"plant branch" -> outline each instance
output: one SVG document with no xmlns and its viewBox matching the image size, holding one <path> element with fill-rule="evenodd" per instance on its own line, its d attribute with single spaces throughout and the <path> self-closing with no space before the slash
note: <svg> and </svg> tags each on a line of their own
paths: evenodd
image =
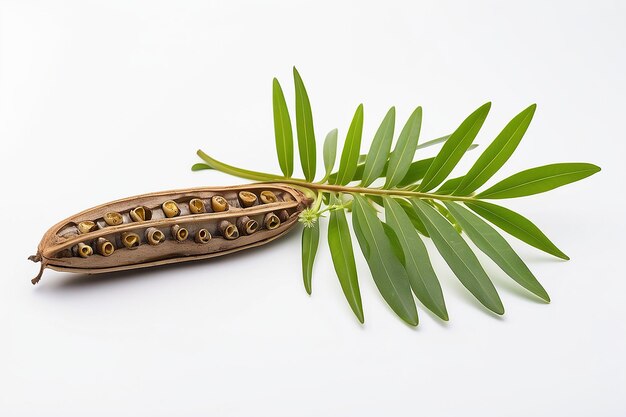
<svg viewBox="0 0 626 417">
<path fill-rule="evenodd" d="M 386 189 L 374 188 L 358 187 L 342 186 L 330 184 L 310 183 L 303 180 L 295 179 L 292 178 L 288 179 L 280 179 L 281 182 L 293 185 L 299 185 L 306 188 L 331 192 L 336 192 L 371 195 L 386 195 L 412 197 L 424 199 L 430 199 L 450 201 L 477 201 L 473 196 L 465 196 L 443 195 L 410 191 L 403 189 Z"/>
</svg>

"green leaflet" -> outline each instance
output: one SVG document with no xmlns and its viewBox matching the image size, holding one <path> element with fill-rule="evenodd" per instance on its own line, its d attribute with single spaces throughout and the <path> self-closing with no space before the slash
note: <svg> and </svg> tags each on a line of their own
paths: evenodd
<svg viewBox="0 0 626 417">
<path fill-rule="evenodd" d="M 406 260 L 405 259 L 404 252 L 401 245 L 400 241 L 396 233 L 387 223 L 381 222 L 381 224 L 392 248 L 394 253 L 403 266 Z"/>
<path fill-rule="evenodd" d="M 338 131 L 337 129 L 332 129 L 327 135 L 324 142 L 323 149 L 323 156 L 325 168 L 325 175 L 322 183 L 326 181 L 329 177 L 334 167 L 336 158 Z"/>
<path fill-rule="evenodd" d="M 521 112 L 511 120 L 493 142 L 488 146 L 465 176 L 454 195 L 468 195 L 473 192 L 484 184 L 499 170 L 510 157 L 516 149 L 527 129 L 533 117 L 536 107 L 535 103 Z"/>
<path fill-rule="evenodd" d="M 296 122 L 298 141 L 298 145 L 302 169 L 306 180 L 310 182 L 314 180 L 316 169 L 316 146 L 313 122 L 312 113 L 309 98 L 303 82 L 295 66 L 293 70 L 295 89 L 296 107 Z"/>
<path fill-rule="evenodd" d="M 450 137 L 450 135 L 446 135 L 435 139 L 430 140 L 418 145 L 415 149 L 422 149 L 442 143 L 446 142 Z"/>
<path fill-rule="evenodd" d="M 442 182 L 450 173 L 460 160 L 472 143 L 483 124 L 490 110 L 491 103 L 486 103 L 467 117 L 445 143 L 426 173 L 419 189 L 425 192 L 434 188 Z"/>
<path fill-rule="evenodd" d="M 595 165 L 587 163 L 558 163 L 529 169 L 513 175 L 503 180 L 486 190 L 478 194 L 477 198 L 492 199 L 513 198 L 536 194 L 548 191 L 570 183 L 578 181 L 594 174 L 600 171 L 599 167 Z"/>
<path fill-rule="evenodd" d="M 409 218 L 413 227 L 423 235 L 429 238 L 429 235 L 424 224 L 418 215 L 413 206 L 410 202 L 404 199 L 397 199 L 394 201 L 398 202 Z"/>
<path fill-rule="evenodd" d="M 434 207 L 439 213 L 445 217 L 460 235 L 463 231 L 461 226 L 447 208 L 443 205 L 436 201 L 432 200 L 426 202 L 430 204 L 430 205 Z"/>
<path fill-rule="evenodd" d="M 387 224 L 394 230 L 404 255 L 404 263 L 411 287 L 416 296 L 426 307 L 443 320 L 448 320 L 448 314 L 440 285 L 429 258 L 426 247 L 414 228 L 409 217 L 397 201 L 389 197 L 384 197 L 385 217 Z"/>
<path fill-rule="evenodd" d="M 440 188 L 435 191 L 435 194 L 442 195 L 449 195 L 453 193 L 457 188 L 464 178 L 464 176 L 460 176 L 460 177 L 453 178 L 446 181 Z"/>
<path fill-rule="evenodd" d="M 532 246 L 562 259 L 569 260 L 569 257 L 559 249 L 542 233 L 540 229 L 529 220 L 521 215 L 504 207 L 493 204 L 480 201 L 467 202 L 466 200 L 465 205 L 479 215 L 508 233 Z"/>
<path fill-rule="evenodd" d="M 491 226 L 479 217 L 455 202 L 445 202 L 446 206 L 461 225 L 469 237 L 479 249 L 492 259 L 497 265 L 520 285 L 547 302 L 551 301 L 548 294 L 522 260 L 503 237 Z"/>
<path fill-rule="evenodd" d="M 367 187 L 380 176 L 387 164 L 395 127 L 395 107 L 391 107 L 384 118 L 375 135 L 366 158 L 363 169 L 361 187 Z"/>
<path fill-rule="evenodd" d="M 386 182 L 384 188 L 388 189 L 397 185 L 405 176 L 410 166 L 417 147 L 422 123 L 422 108 L 418 106 L 408 119 L 399 136 L 395 147 L 389 158 Z"/>
<path fill-rule="evenodd" d="M 194 171 L 209 170 L 213 169 L 212 167 L 206 164 L 202 163 L 196 163 L 192 165 L 191 170 Z"/>
<path fill-rule="evenodd" d="M 485 307 L 497 314 L 504 314 L 504 308 L 497 292 L 492 283 L 469 246 L 448 221 L 437 212 L 433 207 L 418 199 L 412 199 L 411 202 L 428 230 L 432 240 L 444 259 L 461 282 Z"/>
<path fill-rule="evenodd" d="M 350 126 L 347 135 L 340 161 L 340 164 L 336 181 L 336 184 L 341 185 L 345 185 L 352 181 L 357 168 L 363 127 L 363 106 L 361 103 L 355 112 Z"/>
<path fill-rule="evenodd" d="M 411 163 L 404 177 L 396 186 L 402 187 L 413 184 L 422 179 L 430 167 L 435 158 L 431 156 L 431 158 L 422 159 Z"/>
<path fill-rule="evenodd" d="M 353 203 L 353 227 L 363 254 L 368 264 L 377 288 L 387 303 L 398 316 L 407 323 L 413 326 L 418 325 L 418 317 L 406 271 L 400 261 L 396 256 L 380 220 L 374 211 L 362 197 L 355 193 Z"/>
<path fill-rule="evenodd" d="M 310 295 L 312 291 L 312 270 L 319 243 L 319 222 L 315 222 L 312 227 L 304 227 L 302 235 L 302 268 L 304 285 L 307 292 Z"/>
<path fill-rule="evenodd" d="M 292 176 L 293 172 L 293 137 L 291 121 L 283 92 L 278 80 L 274 77 L 273 84 L 273 110 L 275 137 L 276 147 L 279 164 L 282 172 L 288 178 Z"/>
<path fill-rule="evenodd" d="M 349 229 L 344 210 L 331 211 L 328 227 L 328 242 L 335 270 L 345 296 L 352 310 L 360 322 L 364 324 L 364 317 L 355 261 Z"/>
</svg>

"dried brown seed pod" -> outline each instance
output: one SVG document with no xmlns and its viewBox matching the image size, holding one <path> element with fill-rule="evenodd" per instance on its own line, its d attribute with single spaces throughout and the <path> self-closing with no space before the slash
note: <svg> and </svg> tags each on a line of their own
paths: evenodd
<svg viewBox="0 0 626 417">
<path fill-rule="evenodd" d="M 212 236 L 211 235 L 207 229 L 201 229 L 196 232 L 195 238 L 195 242 L 198 243 L 207 243 L 211 240 Z"/>
<path fill-rule="evenodd" d="M 93 249 L 89 246 L 84 243 L 81 242 L 77 244 L 76 250 L 76 254 L 82 258 L 86 258 L 92 255 L 93 253 Z"/>
<path fill-rule="evenodd" d="M 180 209 L 175 201 L 171 200 L 170 200 L 163 202 L 162 207 L 165 217 L 170 218 L 178 216 L 180 213 Z"/>
<path fill-rule="evenodd" d="M 80 233 L 83 234 L 88 233 L 96 229 L 96 223 L 92 221 L 83 221 L 79 223 L 78 223 L 77 227 Z"/>
<path fill-rule="evenodd" d="M 192 214 L 196 214 L 205 213 L 206 211 L 205 205 L 203 201 L 202 200 L 197 198 L 194 198 L 189 201 L 189 207 L 190 211 Z"/>
<path fill-rule="evenodd" d="M 101 255 L 107 257 L 111 255 L 112 255 L 115 250 L 115 248 L 113 244 L 108 240 L 104 238 L 100 237 L 97 240 L 96 248 L 97 246 L 97 252 Z"/>
<path fill-rule="evenodd" d="M 276 229 L 281 224 L 281 220 L 274 213 L 270 212 L 265 215 L 264 220 L 264 225 L 266 229 L 271 230 Z"/>
<path fill-rule="evenodd" d="M 229 240 L 233 240 L 239 238 L 239 232 L 236 226 L 227 220 L 222 220 L 218 225 L 218 229 L 220 233 L 225 239 Z"/>
<path fill-rule="evenodd" d="M 110 226 L 115 226 L 119 225 L 123 223 L 123 218 L 121 214 L 117 212 L 107 212 L 103 217 L 104 221 Z"/>
<path fill-rule="evenodd" d="M 144 206 L 140 206 L 130 210 L 129 214 L 132 220 L 136 222 L 146 221 L 151 219 L 151 214 L 152 214 L 150 209 Z"/>
<path fill-rule="evenodd" d="M 30 259 L 41 264 L 41 271 L 31 282 L 37 283 L 45 267 L 61 271 L 94 274 L 211 258 L 262 245 L 277 238 L 297 224 L 298 215 L 311 201 L 299 191 L 287 185 L 265 183 L 231 187 L 204 187 L 147 194 L 118 200 L 95 207 L 63 220 L 48 230 L 42 238 L 36 253 Z M 267 206 L 262 204 L 222 211 L 214 211 L 170 218 L 155 214 L 150 208 L 161 207 L 164 201 L 190 201 L 196 197 L 207 204 L 213 197 L 218 196 L 227 201 L 237 201 L 242 190 L 259 196 L 262 191 L 269 191 L 277 197 L 276 203 Z M 260 223 L 271 211 L 278 216 L 283 209 L 289 213 L 289 219 L 281 222 L 279 227 L 270 230 L 265 224 L 254 233 L 238 240 L 239 233 L 244 234 L 245 228 L 239 230 L 235 225 L 237 219 L 246 216 Z M 78 245 L 92 243 L 92 253 L 99 253 L 98 242 L 101 237 L 112 246 L 101 244 L 101 248 L 114 249 L 114 256 L 90 256 L 84 259 L 78 252 Z M 118 213 L 123 220 L 121 224 L 115 226 L 115 240 L 107 227 L 102 228 L 104 213 Z M 214 244 L 198 244 L 189 237 L 200 229 L 205 229 L 213 235 Z M 134 250 L 115 250 L 115 245 L 123 248 L 127 247 L 122 237 L 132 233 L 139 234 L 140 246 Z M 176 225 L 189 231 L 187 240 L 178 242 L 170 231 Z M 145 240 L 156 246 L 141 245 Z M 135 217 L 130 213 L 135 209 Z M 173 238 L 165 240 L 166 235 Z M 142 221 L 142 209 L 145 217 Z M 85 221 L 82 227 L 77 226 Z"/>
<path fill-rule="evenodd" d="M 276 196 L 272 191 L 265 190 L 260 193 L 260 199 L 263 204 L 276 203 L 278 200 Z"/>
<path fill-rule="evenodd" d="M 248 216 L 244 216 L 237 219 L 237 228 L 242 231 L 242 233 L 246 235 L 250 235 L 257 231 L 258 227 L 258 222 L 252 219 L 251 220 Z"/>
<path fill-rule="evenodd" d="M 257 203 L 257 198 L 256 194 L 253 193 L 248 191 L 240 191 L 238 196 L 241 204 L 241 206 L 245 208 L 250 207 Z"/>
<path fill-rule="evenodd" d="M 171 227 L 171 233 L 175 240 L 179 242 L 185 241 L 188 237 L 188 231 L 187 229 L 180 226 L 180 225 L 177 224 Z"/>
<path fill-rule="evenodd" d="M 136 233 L 130 232 L 123 232 L 121 236 L 121 241 L 124 246 L 128 249 L 133 249 L 137 248 L 140 244 L 141 240 L 140 236 Z"/>
<path fill-rule="evenodd" d="M 216 212 L 220 212 L 227 211 L 229 207 L 229 205 L 227 201 L 223 196 L 218 195 L 211 197 L 211 206 L 213 211 Z"/>
<path fill-rule="evenodd" d="M 165 235 L 158 229 L 154 227 L 151 227 L 146 230 L 146 238 L 149 244 L 154 246 L 158 245 L 164 241 L 165 239 Z"/>
</svg>

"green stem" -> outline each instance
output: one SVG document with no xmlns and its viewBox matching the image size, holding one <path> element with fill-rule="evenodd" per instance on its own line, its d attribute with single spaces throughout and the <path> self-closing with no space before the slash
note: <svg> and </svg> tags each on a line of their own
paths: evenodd
<svg viewBox="0 0 626 417">
<path fill-rule="evenodd" d="M 198 150 L 197 155 L 211 167 L 217 170 L 231 175 L 256 181 L 286 181 L 286 177 L 269 174 L 261 172 L 238 168 L 231 165 L 226 164 L 215 159 L 206 154 L 202 150 Z"/>
<path fill-rule="evenodd" d="M 201 150 L 197 150 L 197 155 L 210 166 L 219 171 L 238 177 L 261 182 L 279 182 L 292 185 L 303 191 L 309 197 L 319 200 L 319 191 L 363 194 L 368 195 L 384 195 L 410 197 L 425 199 L 433 199 L 443 201 L 476 201 L 472 195 L 468 197 L 447 195 L 442 195 L 412 191 L 405 189 L 386 189 L 374 188 L 342 186 L 331 184 L 314 183 L 301 179 L 291 178 L 250 170 L 235 167 L 216 160 L 205 153 Z M 313 193 L 313 189 L 318 192 L 318 197 Z"/>
<path fill-rule="evenodd" d="M 294 185 L 299 185 L 305 188 L 332 192 L 353 193 L 371 195 L 382 195 L 399 196 L 412 197 L 424 199 L 431 199 L 451 201 L 475 201 L 474 196 L 465 196 L 441 195 L 429 193 L 424 193 L 398 189 L 385 189 L 373 188 L 357 187 L 341 186 L 329 184 L 310 183 L 304 180 L 290 178 L 279 180 L 284 183 Z"/>
</svg>

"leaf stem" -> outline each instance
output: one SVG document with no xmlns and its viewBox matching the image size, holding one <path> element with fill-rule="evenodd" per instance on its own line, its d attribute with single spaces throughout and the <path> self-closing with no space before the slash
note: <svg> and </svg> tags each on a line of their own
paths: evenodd
<svg viewBox="0 0 626 417">
<path fill-rule="evenodd" d="M 430 199 L 450 201 L 475 201 L 476 199 L 472 196 L 465 196 L 443 195 L 411 191 L 400 189 L 387 189 L 344 186 L 329 184 L 310 183 L 306 181 L 292 178 L 288 179 L 280 179 L 281 182 L 293 185 L 299 185 L 305 188 L 309 188 L 315 190 L 319 190 L 331 192 L 336 192 L 371 195 L 382 195 L 399 196 L 412 197 L 424 199 Z"/>
<path fill-rule="evenodd" d="M 209 156 L 201 150 L 198 150 L 196 154 L 212 168 L 230 175 L 261 182 L 280 182 L 292 185 L 302 189 L 308 196 L 314 200 L 316 196 L 312 191 L 320 191 L 348 193 L 370 195 L 382 195 L 412 197 L 423 199 L 433 199 L 443 201 L 476 201 L 475 196 L 465 196 L 443 195 L 413 191 L 405 189 L 388 189 L 344 186 L 340 185 L 309 182 L 303 179 L 289 178 L 282 176 L 244 169 L 235 167 L 219 161 Z"/>
</svg>

